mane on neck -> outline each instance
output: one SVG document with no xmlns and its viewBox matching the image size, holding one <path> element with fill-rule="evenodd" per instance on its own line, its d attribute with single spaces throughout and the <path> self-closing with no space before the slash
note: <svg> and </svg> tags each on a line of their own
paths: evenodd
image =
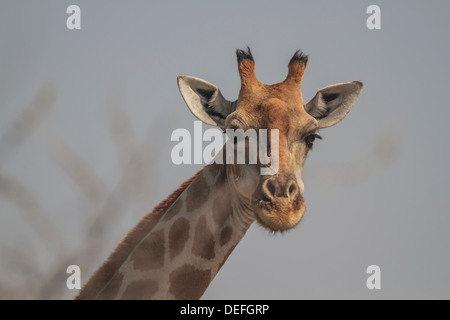
<svg viewBox="0 0 450 320">
<path fill-rule="evenodd" d="M 177 189 L 164 200 L 159 203 L 155 208 L 140 221 L 134 229 L 130 231 L 123 241 L 119 244 L 115 250 L 103 264 L 94 274 L 86 284 L 75 299 L 81 300 L 84 299 L 94 299 L 95 297 L 115 274 L 133 250 L 148 233 L 159 220 L 162 215 L 169 209 L 174 202 L 192 182 L 202 171 L 202 169 L 189 179 L 181 184 L 179 188 Z"/>
</svg>

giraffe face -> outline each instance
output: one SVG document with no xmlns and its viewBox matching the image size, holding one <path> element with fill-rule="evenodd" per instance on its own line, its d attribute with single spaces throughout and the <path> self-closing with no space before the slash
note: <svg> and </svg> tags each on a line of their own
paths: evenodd
<svg viewBox="0 0 450 320">
<path fill-rule="evenodd" d="M 272 129 L 278 129 L 278 171 L 273 175 L 256 175 L 257 181 L 253 180 L 255 185 L 251 189 L 244 183 L 245 188 L 238 186 L 239 192 L 244 193 L 253 190 L 250 198 L 257 221 L 263 226 L 275 231 L 289 229 L 298 224 L 305 211 L 305 202 L 303 198 L 304 185 L 302 178 L 302 171 L 308 152 L 312 147 L 314 140 L 318 135 L 318 121 L 305 111 L 301 97 L 296 91 L 293 97 L 289 88 L 279 85 L 270 86 L 262 85 L 254 89 L 253 93 L 249 96 L 242 94 L 238 102 L 236 110 L 225 119 L 225 128 L 238 128 L 243 130 L 254 129 L 260 133 L 259 129 L 267 129 L 269 138 Z M 230 180 L 235 181 L 237 175 L 239 180 L 248 181 L 239 176 L 255 170 L 248 165 L 240 168 L 237 174 L 233 169 L 234 178 Z M 271 144 L 269 144 L 270 152 L 274 155 Z M 259 169 L 262 164 L 259 163 L 255 166 Z M 261 170 L 256 170 L 257 174 Z"/>
<path fill-rule="evenodd" d="M 262 164 L 249 164 L 227 165 L 227 174 L 232 187 L 248 201 L 257 221 L 263 226 L 273 231 L 282 231 L 290 229 L 299 223 L 305 211 L 305 202 L 303 196 L 304 188 L 302 172 L 306 157 L 316 138 L 320 138 L 317 130 L 334 125 L 344 118 L 354 105 L 362 90 L 362 83 L 358 82 L 341 83 L 321 89 L 311 101 L 304 105 L 301 89 L 302 80 L 308 57 L 298 50 L 290 60 L 288 75 L 285 81 L 272 85 L 263 84 L 255 78 L 255 63 L 249 48 L 247 51 L 237 50 L 238 66 L 241 84 L 238 100 L 231 102 L 224 98 L 217 87 L 201 79 L 184 76 L 178 78 L 179 88 L 186 103 L 194 115 L 205 123 L 218 126 L 223 129 L 255 129 L 257 133 L 261 129 L 271 130 L 278 129 L 278 169 L 274 175 L 266 176 L 258 174 Z"/>
</svg>

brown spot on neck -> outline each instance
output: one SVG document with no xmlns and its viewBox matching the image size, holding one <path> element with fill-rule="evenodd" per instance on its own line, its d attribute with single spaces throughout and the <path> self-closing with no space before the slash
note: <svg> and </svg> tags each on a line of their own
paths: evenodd
<svg viewBox="0 0 450 320">
<path fill-rule="evenodd" d="M 226 226 L 221 232 L 220 237 L 220 243 L 221 247 L 225 246 L 230 240 L 231 239 L 232 231 L 232 230 L 230 226 Z"/>
<path fill-rule="evenodd" d="M 146 271 L 163 267 L 164 263 L 164 256 L 166 251 L 164 237 L 164 231 L 163 229 L 150 233 L 139 245 L 136 250 L 134 250 L 129 259 L 134 263 L 134 268 L 140 271 Z"/>
<path fill-rule="evenodd" d="M 189 235 L 189 228 L 190 230 L 189 221 L 185 218 L 180 218 L 174 222 L 170 229 L 169 234 L 169 255 L 171 260 L 181 253 L 188 239 Z"/>
<path fill-rule="evenodd" d="M 117 273 L 111 280 L 107 285 L 108 289 L 109 290 L 103 290 L 101 293 L 100 291 L 99 295 L 95 298 L 101 300 L 106 300 L 117 299 L 117 295 L 122 284 L 123 280 L 123 275 L 119 273 Z"/>
<path fill-rule="evenodd" d="M 191 265 L 185 265 L 173 271 L 170 275 L 170 285 L 169 292 L 173 294 L 176 299 L 192 300 L 196 299 L 200 299 L 203 294 L 206 290 L 208 286 L 211 281 L 211 274 L 210 270 L 200 270 Z"/>
<path fill-rule="evenodd" d="M 83 288 L 80 293 L 75 299 L 94 299 L 97 295 L 113 277 L 132 251 L 152 229 L 159 221 L 163 213 L 167 211 L 181 194 L 192 182 L 195 178 L 199 176 L 202 171 L 202 169 L 192 177 L 186 181 L 170 195 L 153 209 L 152 213 L 147 214 L 138 224 L 125 238 L 118 246 L 115 251 L 111 254 L 107 260 L 94 274 Z"/>
<path fill-rule="evenodd" d="M 144 280 L 140 280 L 132 281 L 127 287 L 122 295 L 121 299 L 128 300 L 138 300 L 151 299 L 157 290 L 158 288 L 158 283 L 156 280 L 146 279 Z"/>
</svg>

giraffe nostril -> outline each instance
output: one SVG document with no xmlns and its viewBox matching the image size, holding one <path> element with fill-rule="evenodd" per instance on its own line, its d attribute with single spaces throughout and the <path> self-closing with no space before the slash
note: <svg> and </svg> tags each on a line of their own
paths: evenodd
<svg viewBox="0 0 450 320">
<path fill-rule="evenodd" d="M 271 178 L 264 181 L 261 186 L 262 196 L 262 200 L 270 202 L 281 201 L 286 201 L 292 202 L 296 201 L 300 193 L 300 188 L 297 183 L 297 181 L 293 179 L 289 179 L 286 184 L 281 184 L 280 181 L 275 178 Z"/>
<path fill-rule="evenodd" d="M 272 179 L 268 179 L 264 181 L 262 185 L 262 192 L 265 199 L 265 200 L 269 201 L 273 201 L 276 193 L 276 187 L 273 180 Z"/>
<path fill-rule="evenodd" d="M 290 195 L 291 194 L 295 191 L 295 185 L 293 184 L 291 184 L 288 191 Z"/>
<path fill-rule="evenodd" d="M 295 180 L 290 180 L 287 184 L 286 192 L 286 196 L 292 200 L 294 200 L 298 194 L 299 192 L 299 188 Z"/>
<path fill-rule="evenodd" d="M 299 187 L 297 183 L 294 179 L 290 179 L 286 184 L 280 184 L 278 180 L 272 178 L 265 180 L 262 184 L 262 188 L 263 200 L 273 202 L 278 198 L 286 198 L 291 202 L 296 200 L 300 192 Z"/>
<path fill-rule="evenodd" d="M 268 188 L 268 190 L 272 196 L 274 196 L 276 192 L 276 188 L 273 182 L 271 181 L 269 181 L 267 186 Z"/>
</svg>

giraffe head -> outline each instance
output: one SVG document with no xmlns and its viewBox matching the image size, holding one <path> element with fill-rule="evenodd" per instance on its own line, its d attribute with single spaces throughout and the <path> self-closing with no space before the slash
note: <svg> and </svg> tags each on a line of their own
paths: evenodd
<svg viewBox="0 0 450 320">
<path fill-rule="evenodd" d="M 236 52 L 241 85 L 238 99 L 232 102 L 224 98 L 217 86 L 198 78 L 186 76 L 178 76 L 178 84 L 182 95 L 191 112 L 204 123 L 220 127 L 223 130 L 228 128 L 245 130 L 278 129 L 278 162 L 276 174 L 266 176 L 259 173 L 262 164 L 226 165 L 227 179 L 239 196 L 237 199 L 247 199 L 246 209 L 252 210 L 259 224 L 273 231 L 281 231 L 290 229 L 299 223 L 305 211 L 305 202 L 303 197 L 304 187 L 302 172 L 306 157 L 315 139 L 320 138 L 318 130 L 329 127 L 341 121 L 352 108 L 362 91 L 363 83 L 356 81 L 337 84 L 320 89 L 312 100 L 305 104 L 301 92 L 302 79 L 308 59 L 301 51 L 297 51 L 289 62 L 287 78 L 282 82 L 268 86 L 258 81 L 255 74 L 255 64 L 251 51 L 247 48 Z"/>
</svg>

